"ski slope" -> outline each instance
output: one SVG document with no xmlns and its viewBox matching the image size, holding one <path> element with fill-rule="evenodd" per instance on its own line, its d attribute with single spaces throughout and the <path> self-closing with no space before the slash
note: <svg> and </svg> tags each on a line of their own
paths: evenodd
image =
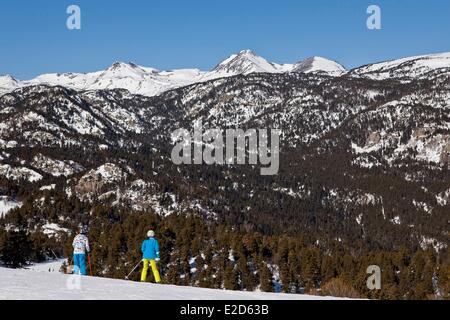
<svg viewBox="0 0 450 320">
<path fill-rule="evenodd" d="M 0 268 L 0 300 L 328 300 L 337 298 L 305 295 L 233 291 L 155 284 L 103 278 L 73 276 L 58 273 L 60 262 L 40 264 L 29 269 L 16 269 Z"/>
</svg>

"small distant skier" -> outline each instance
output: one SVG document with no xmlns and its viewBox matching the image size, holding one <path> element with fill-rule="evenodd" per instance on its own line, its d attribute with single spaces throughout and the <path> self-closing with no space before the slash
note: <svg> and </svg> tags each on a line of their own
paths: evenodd
<svg viewBox="0 0 450 320">
<path fill-rule="evenodd" d="M 89 241 L 86 235 L 87 231 L 86 227 L 82 226 L 79 230 L 79 234 L 74 238 L 73 243 L 74 253 L 73 251 L 74 270 L 74 274 L 87 275 L 86 262 L 86 254 L 90 252 Z"/>
<path fill-rule="evenodd" d="M 159 246 L 158 242 L 155 238 L 155 232 L 151 229 L 147 234 L 148 239 L 144 240 L 141 247 L 141 250 L 143 254 L 143 268 L 141 276 L 141 282 L 146 282 L 147 277 L 147 273 L 149 265 L 150 264 L 156 283 L 159 283 L 161 280 L 159 272 L 157 266 L 157 262 L 159 262 L 160 258 Z"/>
</svg>

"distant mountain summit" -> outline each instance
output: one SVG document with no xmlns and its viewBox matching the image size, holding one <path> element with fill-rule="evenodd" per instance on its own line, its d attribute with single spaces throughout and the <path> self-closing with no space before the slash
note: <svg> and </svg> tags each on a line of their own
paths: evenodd
<svg viewBox="0 0 450 320">
<path fill-rule="evenodd" d="M 450 53 L 436 54 L 413 57 L 367 65 L 348 71 L 339 63 L 322 57 L 314 56 L 293 64 L 279 64 L 269 61 L 248 49 L 232 55 L 220 63 L 213 69 L 209 71 L 202 71 L 198 69 L 183 69 L 163 71 L 153 68 L 145 67 L 132 63 L 116 62 L 105 70 L 89 73 L 64 73 L 44 74 L 27 81 L 19 81 L 8 75 L 0 76 L 0 94 L 10 92 L 18 88 L 33 85 L 63 86 L 71 89 L 87 91 L 92 90 L 117 89 L 127 89 L 130 93 L 148 96 L 156 96 L 166 91 L 186 86 L 191 84 L 203 82 L 225 77 L 230 77 L 238 75 L 248 75 L 254 73 L 270 73 L 277 74 L 294 72 L 295 73 L 313 73 L 321 75 L 337 77 L 345 74 L 351 77 L 361 77 L 379 80 L 389 78 L 415 78 L 425 76 L 429 73 L 435 73 L 450 72 Z"/>
<path fill-rule="evenodd" d="M 14 78 L 10 75 L 0 75 L 0 94 L 2 90 L 2 87 L 5 91 L 8 90 L 15 89 L 19 86 L 19 82 Z"/>
<path fill-rule="evenodd" d="M 331 75 L 335 75 L 337 76 L 342 74 L 346 72 L 346 70 L 343 66 L 338 63 L 334 61 L 329 60 L 325 58 L 314 56 L 316 57 L 311 57 L 299 62 L 295 64 L 292 71 L 294 72 L 307 73 L 317 72 L 324 73 Z"/>
<path fill-rule="evenodd" d="M 274 64 L 269 62 L 265 59 L 257 55 L 251 50 L 241 50 L 238 54 L 234 54 L 222 62 L 214 68 L 212 72 L 227 75 L 249 74 L 252 73 L 276 73 L 281 70 Z"/>
</svg>

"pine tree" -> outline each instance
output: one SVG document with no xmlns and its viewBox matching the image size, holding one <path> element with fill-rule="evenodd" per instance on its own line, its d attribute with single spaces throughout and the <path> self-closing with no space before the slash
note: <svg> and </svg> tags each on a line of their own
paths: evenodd
<svg viewBox="0 0 450 320">
<path fill-rule="evenodd" d="M 180 277 L 180 268 L 179 268 L 177 263 L 180 261 L 178 260 L 179 261 L 174 261 L 174 263 L 169 266 L 167 273 L 164 279 L 164 282 L 167 283 L 176 285 L 180 285 L 181 284 Z"/>
<path fill-rule="evenodd" d="M 272 273 L 264 261 L 260 266 L 260 289 L 264 292 L 273 292 L 274 290 L 273 282 L 272 277 Z"/>
<path fill-rule="evenodd" d="M 228 290 L 237 290 L 239 289 L 238 285 L 238 281 L 237 276 L 233 267 L 231 263 L 228 263 L 225 269 L 224 276 L 224 288 Z"/>
<path fill-rule="evenodd" d="M 7 234 L 6 230 L 2 229 L 0 229 L 0 260 L 2 260 L 2 254 L 3 250 L 6 245 L 7 238 Z"/>
<path fill-rule="evenodd" d="M 318 286 L 320 277 L 320 260 L 319 256 L 320 256 L 319 252 L 314 248 L 310 249 L 307 249 L 304 255 L 302 256 L 304 261 L 303 260 L 302 267 L 303 265 L 302 271 L 307 291 Z"/>
<path fill-rule="evenodd" d="M 18 231 L 14 231 L 8 232 L 5 243 L 1 252 L 1 260 L 7 265 L 13 268 L 18 268 L 26 265 L 30 258 L 32 251 L 32 245 L 26 232 L 22 230 Z"/>
</svg>

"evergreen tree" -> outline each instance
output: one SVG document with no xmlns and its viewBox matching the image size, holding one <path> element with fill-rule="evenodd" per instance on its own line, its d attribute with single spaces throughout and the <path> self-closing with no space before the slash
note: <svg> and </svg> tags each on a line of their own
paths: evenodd
<svg viewBox="0 0 450 320">
<path fill-rule="evenodd" d="M 262 262 L 259 268 L 260 272 L 260 289 L 264 292 L 273 292 L 274 290 L 273 282 L 272 278 L 272 274 L 266 263 Z"/>
<path fill-rule="evenodd" d="M 228 290 L 238 290 L 239 288 L 238 283 L 238 279 L 235 271 L 231 263 L 227 263 L 224 274 L 224 288 Z"/>
<path fill-rule="evenodd" d="M 22 230 L 18 231 L 11 231 L 7 233 L 6 239 L 5 243 L 1 252 L 1 260 L 7 265 L 13 268 L 18 268 L 26 265 L 29 261 L 32 251 L 32 245 L 26 232 Z"/>
</svg>

